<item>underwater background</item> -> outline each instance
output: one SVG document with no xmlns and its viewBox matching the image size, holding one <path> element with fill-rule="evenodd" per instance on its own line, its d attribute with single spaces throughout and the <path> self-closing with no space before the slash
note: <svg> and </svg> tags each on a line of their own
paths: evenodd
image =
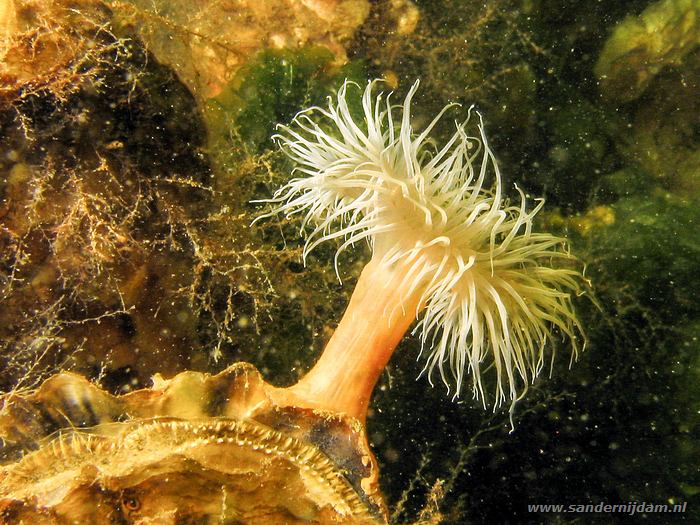
<svg viewBox="0 0 700 525">
<path fill-rule="evenodd" d="M 277 123 L 288 123 L 300 109 L 324 102 L 348 78 L 361 84 L 381 77 L 399 101 L 417 78 L 422 82 L 413 109 L 418 129 L 449 101 L 462 104 L 449 115 L 460 120 L 473 103 L 480 112 L 511 196 L 516 199 L 515 183 L 532 198 L 547 199 L 538 227 L 566 235 L 592 286 L 575 304 L 588 339 L 586 349 L 572 364 L 566 341 L 552 343 L 558 357 L 514 408 L 512 433 L 508 408 L 492 412 L 467 395 L 456 401 L 421 377 L 418 338 L 404 339 L 375 390 L 367 425 L 393 524 L 578 523 L 700 523 L 700 235 L 700 0 L 621 1 L 497 0 L 492 2 L 381 0 L 270 1 L 6 0 L 0 10 L 0 392 L 30 389 L 61 369 L 82 373 L 116 395 L 148 386 L 153 373 L 169 376 L 186 369 L 216 373 L 237 360 L 252 362 L 273 385 L 291 385 L 313 364 L 339 319 L 370 250 L 360 244 L 340 256 L 340 284 L 332 267 L 336 245 L 319 246 L 302 265 L 300 219 L 250 222 L 268 208 L 251 200 L 267 198 L 290 178 L 292 165 L 271 140 Z M 630 503 L 686 504 L 684 513 L 542 513 L 527 508 L 534 504 Z M 453 131 L 449 117 L 436 130 L 438 143 Z"/>
</svg>

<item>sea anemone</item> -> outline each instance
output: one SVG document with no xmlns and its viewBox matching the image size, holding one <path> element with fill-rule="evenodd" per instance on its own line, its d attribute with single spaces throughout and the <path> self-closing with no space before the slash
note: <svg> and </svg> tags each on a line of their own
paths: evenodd
<svg viewBox="0 0 700 525">
<path fill-rule="evenodd" d="M 543 368 L 545 347 L 559 334 L 570 339 L 573 360 L 581 347 L 582 331 L 571 301 L 583 288 L 583 279 L 563 237 L 533 231 L 533 217 L 544 207 L 541 199 L 528 211 L 525 194 L 516 186 L 520 204 L 512 205 L 504 196 L 499 167 L 487 141 L 481 116 L 470 108 L 465 121 L 457 124 L 454 135 L 440 148 L 428 136 L 450 106 L 445 107 L 420 133 L 413 130 L 410 105 L 419 84 L 414 83 L 402 104 L 392 104 L 391 95 L 375 94 L 377 81 L 368 84 L 361 98 L 362 121 L 354 115 L 347 101 L 347 90 L 356 84 L 345 82 L 327 108 L 313 107 L 299 113 L 290 126 L 280 126 L 276 139 L 296 165 L 294 178 L 267 200 L 274 205 L 270 214 L 302 215 L 304 227 L 309 230 L 303 257 L 322 242 L 340 238 L 335 264 L 338 273 L 338 254 L 358 241 L 368 240 L 373 256 L 362 272 L 342 321 L 313 369 L 291 390 L 314 406 L 322 406 L 364 418 L 371 391 L 399 341 L 416 318 L 423 316 L 412 331 L 420 336 L 425 373 L 432 385 L 436 372 L 455 398 L 462 392 L 466 375 L 472 374 L 472 394 L 486 405 L 484 371 L 494 369 L 493 408 L 508 400 L 514 403 Z"/>
</svg>

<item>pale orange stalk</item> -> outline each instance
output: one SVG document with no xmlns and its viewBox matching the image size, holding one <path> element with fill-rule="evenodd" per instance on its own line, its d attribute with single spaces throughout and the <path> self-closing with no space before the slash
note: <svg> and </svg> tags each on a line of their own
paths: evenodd
<svg viewBox="0 0 700 525">
<path fill-rule="evenodd" d="M 390 268 L 382 268 L 382 262 L 373 259 L 364 269 L 358 280 L 348 306 L 338 326 L 316 364 L 297 384 L 287 389 L 303 405 L 348 414 L 364 422 L 373 389 L 396 347 L 416 318 L 420 297 L 416 294 L 405 296 L 406 290 L 401 286 L 406 268 L 400 265 Z"/>
</svg>

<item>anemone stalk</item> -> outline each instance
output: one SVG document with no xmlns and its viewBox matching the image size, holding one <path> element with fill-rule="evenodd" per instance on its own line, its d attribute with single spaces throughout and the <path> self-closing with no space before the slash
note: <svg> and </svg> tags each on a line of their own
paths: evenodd
<svg viewBox="0 0 700 525">
<path fill-rule="evenodd" d="M 381 260 L 372 259 L 364 268 L 358 280 L 347 308 L 340 322 L 315 365 L 297 384 L 286 389 L 296 399 L 296 404 L 314 407 L 348 414 L 364 422 L 373 389 L 395 349 L 416 317 L 416 313 L 421 309 L 419 293 L 406 294 L 404 272 L 408 270 L 401 261 L 392 267 L 378 271 L 377 267 L 383 265 Z"/>
</svg>

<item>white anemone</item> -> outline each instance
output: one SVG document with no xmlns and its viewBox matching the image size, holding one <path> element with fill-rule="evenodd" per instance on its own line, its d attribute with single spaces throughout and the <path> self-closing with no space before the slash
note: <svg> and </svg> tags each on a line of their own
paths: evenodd
<svg viewBox="0 0 700 525">
<path fill-rule="evenodd" d="M 352 83 L 346 82 L 328 108 L 313 107 L 298 114 L 290 126 L 281 126 L 276 139 L 297 165 L 294 177 L 269 200 L 276 206 L 271 213 L 303 214 L 303 224 L 311 229 L 304 249 L 304 257 L 321 242 L 340 237 L 339 253 L 361 239 L 370 241 L 377 268 L 390 269 L 400 264 L 404 273 L 397 291 L 397 309 L 410 297 L 418 297 L 415 315 L 423 317 L 414 329 L 420 336 L 429 381 L 436 371 L 456 397 L 461 392 L 466 374 L 471 374 L 473 395 L 484 400 L 483 372 L 492 366 L 496 373 L 494 407 L 508 398 L 514 401 L 543 368 L 545 346 L 555 333 L 569 337 L 574 358 L 579 349 L 578 337 L 582 332 L 570 299 L 581 289 L 582 274 L 563 260 L 571 258 L 564 238 L 533 231 L 533 218 L 543 205 L 541 200 L 528 212 L 524 193 L 519 189 L 520 205 L 512 205 L 504 198 L 499 168 L 485 136 L 481 116 L 470 109 L 464 122 L 456 124 L 455 134 L 440 148 L 428 136 L 449 105 L 420 133 L 412 128 L 410 105 L 419 83 L 414 83 L 402 105 L 391 104 L 390 95 L 374 94 L 376 82 L 369 82 L 362 97 L 362 121 L 354 116 L 345 97 Z"/>
</svg>

